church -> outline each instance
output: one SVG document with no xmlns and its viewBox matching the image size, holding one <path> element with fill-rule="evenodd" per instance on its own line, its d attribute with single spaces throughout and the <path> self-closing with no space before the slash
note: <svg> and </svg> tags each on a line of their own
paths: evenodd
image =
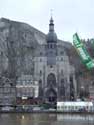
<svg viewBox="0 0 94 125">
<path fill-rule="evenodd" d="M 75 100 L 76 98 L 77 87 L 75 77 L 75 70 L 74 66 L 70 64 L 68 55 L 67 54 L 65 50 L 63 45 L 59 42 L 58 41 L 57 34 L 55 33 L 54 26 L 54 21 L 52 17 L 51 17 L 49 25 L 49 31 L 47 35 L 46 36 L 46 43 L 40 44 L 38 45 L 34 54 L 34 80 L 38 81 L 39 85 L 39 97 L 43 99 L 46 102 L 52 102 L 52 103 L 63 100 L 66 101 L 71 100 Z"/>
</svg>

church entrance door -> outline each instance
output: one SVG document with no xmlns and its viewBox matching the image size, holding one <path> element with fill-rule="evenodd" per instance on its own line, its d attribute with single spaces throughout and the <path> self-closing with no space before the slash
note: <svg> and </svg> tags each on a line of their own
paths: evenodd
<svg viewBox="0 0 94 125">
<path fill-rule="evenodd" d="M 50 73 L 47 78 L 47 87 L 46 96 L 49 103 L 56 103 L 57 99 L 56 85 L 56 79 L 55 74 L 51 73 Z"/>
</svg>

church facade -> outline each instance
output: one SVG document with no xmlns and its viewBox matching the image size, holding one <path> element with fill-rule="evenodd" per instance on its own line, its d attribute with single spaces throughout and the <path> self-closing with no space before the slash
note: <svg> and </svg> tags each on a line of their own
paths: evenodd
<svg viewBox="0 0 94 125">
<path fill-rule="evenodd" d="M 49 31 L 46 37 L 46 43 L 38 45 L 35 52 L 34 59 L 34 80 L 37 80 L 39 84 L 39 97 L 43 99 L 44 101 L 49 102 L 53 102 L 51 103 L 58 101 L 63 100 L 61 101 L 70 100 L 75 100 L 76 96 L 76 87 L 75 72 L 75 68 L 71 65 L 70 64 L 68 55 L 67 55 L 63 45 L 58 42 L 57 35 L 55 32 L 54 27 L 54 21 L 52 17 L 51 16 L 49 27 Z"/>
</svg>

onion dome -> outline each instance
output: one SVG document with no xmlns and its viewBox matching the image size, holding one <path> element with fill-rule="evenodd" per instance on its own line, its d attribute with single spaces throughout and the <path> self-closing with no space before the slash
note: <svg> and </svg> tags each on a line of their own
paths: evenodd
<svg viewBox="0 0 94 125">
<path fill-rule="evenodd" d="M 56 44 L 57 40 L 57 36 L 55 32 L 54 31 L 54 23 L 52 22 L 54 22 L 52 17 L 51 16 L 49 27 L 49 33 L 47 35 L 47 40 L 48 44 L 50 42 L 55 42 Z"/>
</svg>

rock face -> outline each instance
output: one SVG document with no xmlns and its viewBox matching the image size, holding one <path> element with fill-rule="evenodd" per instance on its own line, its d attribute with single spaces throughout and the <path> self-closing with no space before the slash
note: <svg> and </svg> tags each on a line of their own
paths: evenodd
<svg viewBox="0 0 94 125">
<path fill-rule="evenodd" d="M 21 73 L 28 74 L 32 74 L 33 72 L 33 57 L 34 51 L 39 42 L 42 41 L 42 42 L 45 41 L 45 35 L 39 31 L 28 25 L 28 24 L 16 22 L 15 21 L 11 21 L 7 19 L 1 18 L 0 21 L 0 74 L 2 75 L 6 75 L 13 78 L 20 75 Z"/>
</svg>

